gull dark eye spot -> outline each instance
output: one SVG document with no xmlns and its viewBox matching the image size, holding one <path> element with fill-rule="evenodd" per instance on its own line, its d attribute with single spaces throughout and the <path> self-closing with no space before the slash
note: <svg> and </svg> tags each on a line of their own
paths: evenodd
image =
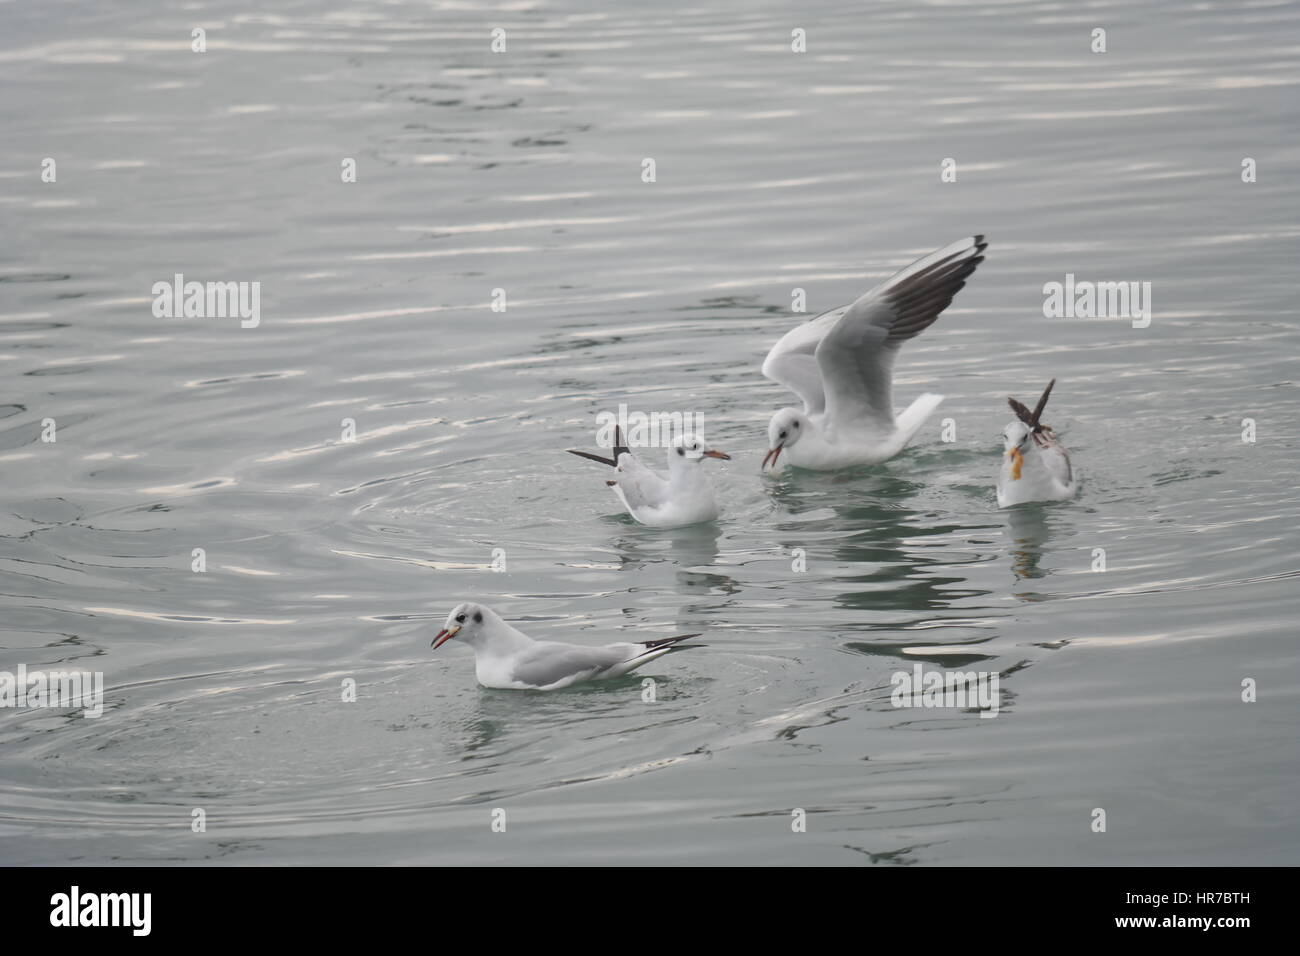
<svg viewBox="0 0 1300 956">
<path fill-rule="evenodd" d="M 678 448 L 678 452 L 679 456 L 684 456 L 685 452 L 683 448 Z"/>
<path fill-rule="evenodd" d="M 794 428 L 799 428 L 800 426 L 799 422 L 795 421 L 797 422 L 794 422 Z"/>
<path fill-rule="evenodd" d="M 783 431 L 779 433 L 779 439 L 783 439 L 787 438 L 788 433 L 785 431 Z"/>
<path fill-rule="evenodd" d="M 456 617 L 456 622 L 463 623 L 466 619 L 466 614 L 461 614 Z"/>
</svg>

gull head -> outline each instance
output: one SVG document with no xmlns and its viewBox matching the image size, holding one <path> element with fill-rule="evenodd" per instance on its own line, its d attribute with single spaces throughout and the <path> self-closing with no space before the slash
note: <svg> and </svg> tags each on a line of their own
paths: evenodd
<svg viewBox="0 0 1300 956">
<path fill-rule="evenodd" d="M 1004 429 L 1004 455 L 1011 463 L 1011 480 L 1019 480 L 1024 462 L 1024 455 L 1028 451 L 1033 432 L 1032 428 L 1018 420 L 1010 423 Z"/>
<path fill-rule="evenodd" d="M 435 649 L 454 637 L 459 636 L 462 641 L 473 644 L 477 636 L 481 634 L 486 622 L 493 616 L 491 611 L 480 605 L 470 602 L 465 602 L 458 605 L 450 612 L 442 629 L 434 636 L 431 646 Z"/>
<path fill-rule="evenodd" d="M 701 435 L 684 434 L 677 437 L 670 446 L 669 457 L 670 463 L 674 461 L 699 462 L 707 457 L 725 460 L 730 460 L 730 455 L 710 447 Z"/>
<path fill-rule="evenodd" d="M 768 429 L 768 439 L 769 449 L 763 461 L 763 467 L 771 466 L 774 470 L 782 450 L 795 444 L 809 427 L 807 418 L 796 409 L 787 407 L 776 412 L 770 421 Z"/>
</svg>

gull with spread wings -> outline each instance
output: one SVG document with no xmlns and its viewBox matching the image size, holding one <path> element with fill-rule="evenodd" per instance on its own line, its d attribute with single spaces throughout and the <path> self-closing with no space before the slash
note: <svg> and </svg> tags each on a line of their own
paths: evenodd
<svg viewBox="0 0 1300 956">
<path fill-rule="evenodd" d="M 987 243 L 981 235 L 961 240 L 919 259 L 849 305 L 827 312 L 790 331 L 771 349 L 762 366 L 763 375 L 793 390 L 803 401 L 803 409 L 783 408 L 774 415 L 768 427 L 769 449 L 762 464 L 776 470 L 783 464 L 822 471 L 883 462 L 899 453 L 943 399 L 943 395 L 924 393 L 896 418 L 893 403 L 893 363 L 902 344 L 930 327 L 982 261 Z"/>
</svg>

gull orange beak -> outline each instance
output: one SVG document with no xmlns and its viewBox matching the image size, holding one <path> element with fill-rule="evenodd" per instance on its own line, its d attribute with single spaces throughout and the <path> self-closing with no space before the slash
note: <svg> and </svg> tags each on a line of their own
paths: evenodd
<svg viewBox="0 0 1300 956">
<path fill-rule="evenodd" d="M 768 451 L 764 458 L 761 468 L 766 468 L 770 465 L 774 468 L 785 444 L 782 444 Z"/>
<path fill-rule="evenodd" d="M 1010 449 L 1006 453 L 1007 457 L 1011 459 L 1013 465 L 1011 475 L 1011 480 L 1020 480 L 1021 476 L 1021 470 L 1023 466 L 1023 456 L 1018 447 Z"/>
<path fill-rule="evenodd" d="M 439 631 L 432 642 L 431 647 L 436 649 L 456 635 L 461 628 L 458 626 L 450 628 L 445 628 Z"/>
<path fill-rule="evenodd" d="M 704 451 L 704 456 L 723 460 L 731 460 L 731 456 L 721 451 L 711 449 L 705 452 Z"/>
</svg>

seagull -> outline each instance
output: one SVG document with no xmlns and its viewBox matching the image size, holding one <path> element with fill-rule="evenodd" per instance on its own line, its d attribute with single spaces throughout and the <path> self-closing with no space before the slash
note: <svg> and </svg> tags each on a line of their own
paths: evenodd
<svg viewBox="0 0 1300 956">
<path fill-rule="evenodd" d="M 731 460 L 729 455 L 708 446 L 700 435 L 679 435 L 668 448 L 668 476 L 666 480 L 638 459 L 623 442 L 621 430 L 616 427 L 613 457 L 609 458 L 569 448 L 569 453 L 614 467 L 619 477 L 605 481 L 614 490 L 631 516 L 640 523 L 654 528 L 673 528 L 713 520 L 719 513 L 710 481 L 700 467 L 704 458 Z"/>
<path fill-rule="evenodd" d="M 1050 427 L 1039 421 L 1055 382 L 1054 378 L 1049 383 L 1032 412 L 1014 398 L 1007 399 L 1017 418 L 1004 428 L 1005 453 L 997 483 L 997 501 L 1000 508 L 1028 502 L 1068 500 L 1074 496 L 1078 487 L 1078 478 L 1072 467 L 1067 449 L 1061 444 Z"/>
<path fill-rule="evenodd" d="M 943 399 L 942 394 L 924 393 L 895 418 L 892 391 L 893 361 L 902 344 L 931 326 L 982 261 L 987 243 L 982 235 L 957 241 L 918 260 L 849 305 L 825 313 L 791 330 L 774 345 L 763 363 L 762 374 L 794 391 L 803 400 L 803 409 L 783 408 L 773 416 L 768 427 L 769 450 L 762 463 L 776 471 L 784 450 L 787 464 L 822 471 L 883 462 L 899 453 Z"/>
<path fill-rule="evenodd" d="M 454 637 L 469 645 L 475 653 L 477 681 L 485 688 L 555 690 L 583 681 L 606 679 L 621 676 L 667 653 L 680 642 L 700 635 L 688 634 L 654 641 L 635 643 L 622 642 L 595 647 L 532 639 L 507 623 L 492 610 L 480 604 L 465 601 L 451 611 L 443 627 L 434 638 L 431 646 L 435 649 Z"/>
</svg>

